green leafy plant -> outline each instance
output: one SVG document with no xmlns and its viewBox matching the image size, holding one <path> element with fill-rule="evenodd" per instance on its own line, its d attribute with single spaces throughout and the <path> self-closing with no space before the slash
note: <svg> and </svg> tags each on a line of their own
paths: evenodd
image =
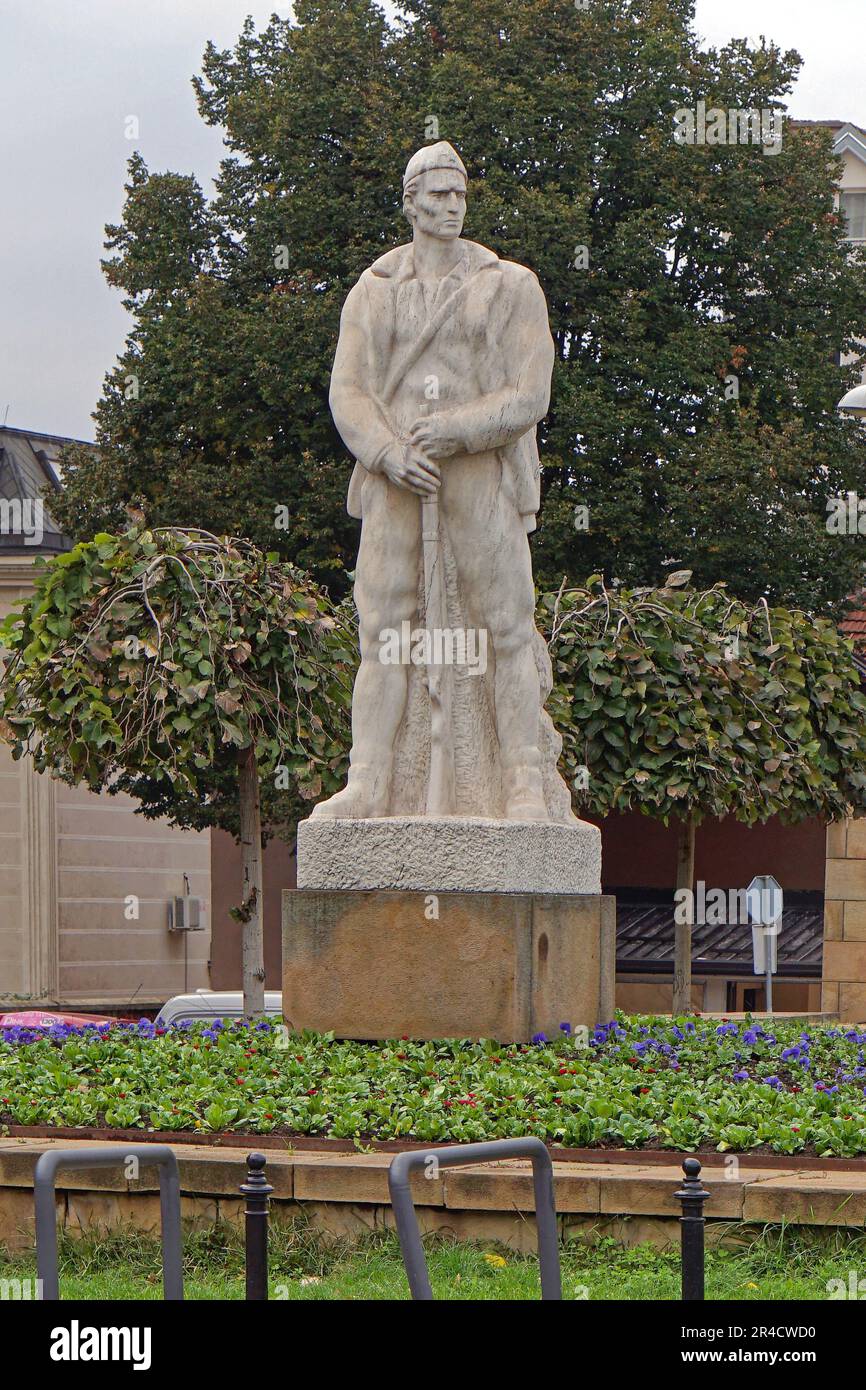
<svg viewBox="0 0 866 1390">
<path fill-rule="evenodd" d="M 0 1035 L 0 1124 L 98 1126 L 177 1131 L 325 1135 L 365 1143 L 399 1138 L 429 1142 L 462 1142 L 533 1134 L 550 1143 L 574 1147 L 658 1148 L 747 1152 L 752 1149 L 844 1157 L 866 1154 L 866 1030 L 805 1026 L 797 1020 L 723 1022 L 620 1015 L 590 1034 L 566 1032 L 531 1045 L 459 1040 L 355 1042 L 309 1033 L 295 1035 L 268 1021 L 158 1030 L 146 1022 L 88 1038 L 64 1027 L 47 1037 L 38 1030 L 16 1029 Z"/>
</svg>

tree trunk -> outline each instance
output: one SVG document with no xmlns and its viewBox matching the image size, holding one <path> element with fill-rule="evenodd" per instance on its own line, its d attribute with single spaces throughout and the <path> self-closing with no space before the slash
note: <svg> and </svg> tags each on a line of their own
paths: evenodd
<svg viewBox="0 0 866 1390">
<path fill-rule="evenodd" d="M 673 1013 L 676 1015 L 691 1012 L 691 946 L 694 896 L 695 819 L 690 815 L 682 822 L 678 843 L 676 889 L 689 889 L 692 905 L 685 922 L 675 921 L 675 948 L 673 994 Z"/>
<path fill-rule="evenodd" d="M 254 745 L 240 751 L 238 759 L 239 779 L 240 834 L 242 855 L 243 897 L 239 915 L 242 925 L 242 955 L 244 1011 L 246 1017 L 251 1018 L 264 1013 L 264 948 L 263 925 L 262 850 L 259 780 Z"/>
</svg>

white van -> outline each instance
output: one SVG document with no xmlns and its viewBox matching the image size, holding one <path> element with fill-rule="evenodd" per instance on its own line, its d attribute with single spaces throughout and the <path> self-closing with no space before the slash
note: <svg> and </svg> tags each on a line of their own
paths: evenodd
<svg viewBox="0 0 866 1390">
<path fill-rule="evenodd" d="M 241 1019 L 244 1015 L 242 991 L 221 992 L 201 988 L 192 993 L 176 995 L 163 1005 L 155 1021 L 155 1026 L 165 1026 L 187 1022 L 211 1022 L 218 1019 Z M 282 991 L 265 991 L 265 1016 L 282 1016 Z"/>
</svg>

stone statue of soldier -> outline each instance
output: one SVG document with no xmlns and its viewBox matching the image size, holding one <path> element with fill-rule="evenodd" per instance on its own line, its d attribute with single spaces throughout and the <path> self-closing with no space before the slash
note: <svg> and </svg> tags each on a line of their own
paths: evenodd
<svg viewBox="0 0 866 1390">
<path fill-rule="evenodd" d="M 363 521 L 354 592 L 360 620 L 361 664 L 353 690 L 351 767 L 345 788 L 314 809 L 314 818 L 363 818 L 432 814 L 426 790 L 436 749 L 431 745 L 431 671 L 384 657 L 388 635 L 431 618 L 429 554 L 438 555 L 439 623 L 483 634 L 490 659 L 485 672 L 455 666 L 435 678 L 449 681 L 446 726 L 437 738 L 451 764 L 448 814 L 514 820 L 574 822 L 567 790 L 555 767 L 561 744 L 543 707 L 551 682 L 549 657 L 534 624 L 534 594 L 528 534 L 534 529 L 539 502 L 539 461 L 535 428 L 548 409 L 554 351 L 543 292 L 532 271 L 460 236 L 466 211 L 467 173 L 458 153 L 445 141 L 421 148 L 408 163 L 403 182 L 403 210 L 412 227 L 412 241 L 386 253 L 362 274 L 344 302 L 329 399 L 337 429 L 356 461 L 348 493 L 348 511 Z"/>
</svg>

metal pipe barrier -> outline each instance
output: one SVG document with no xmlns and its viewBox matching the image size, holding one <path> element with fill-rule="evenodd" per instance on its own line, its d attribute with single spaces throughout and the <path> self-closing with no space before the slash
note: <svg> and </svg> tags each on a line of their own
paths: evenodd
<svg viewBox="0 0 866 1390">
<path fill-rule="evenodd" d="M 107 1168 L 126 1164 L 133 1158 L 138 1164 L 156 1166 L 159 1170 L 164 1299 L 172 1301 L 183 1300 L 182 1252 L 179 1174 L 177 1160 L 172 1150 L 164 1145 L 145 1144 L 140 1145 L 54 1150 L 42 1154 L 36 1164 L 34 1175 L 37 1269 L 44 1301 L 56 1301 L 60 1299 L 55 1198 L 56 1175 L 59 1169 Z"/>
<path fill-rule="evenodd" d="M 388 1183 L 403 1260 L 413 1300 L 431 1301 L 433 1296 L 410 1187 L 410 1176 L 415 1169 L 426 1168 L 430 1177 L 436 1177 L 440 1168 L 456 1167 L 511 1158 L 528 1158 L 532 1160 L 542 1300 L 562 1300 L 561 1279 L 552 1164 L 547 1148 L 539 1138 L 530 1137 L 500 1140 L 401 1153 L 395 1156 L 389 1167 Z"/>
</svg>

